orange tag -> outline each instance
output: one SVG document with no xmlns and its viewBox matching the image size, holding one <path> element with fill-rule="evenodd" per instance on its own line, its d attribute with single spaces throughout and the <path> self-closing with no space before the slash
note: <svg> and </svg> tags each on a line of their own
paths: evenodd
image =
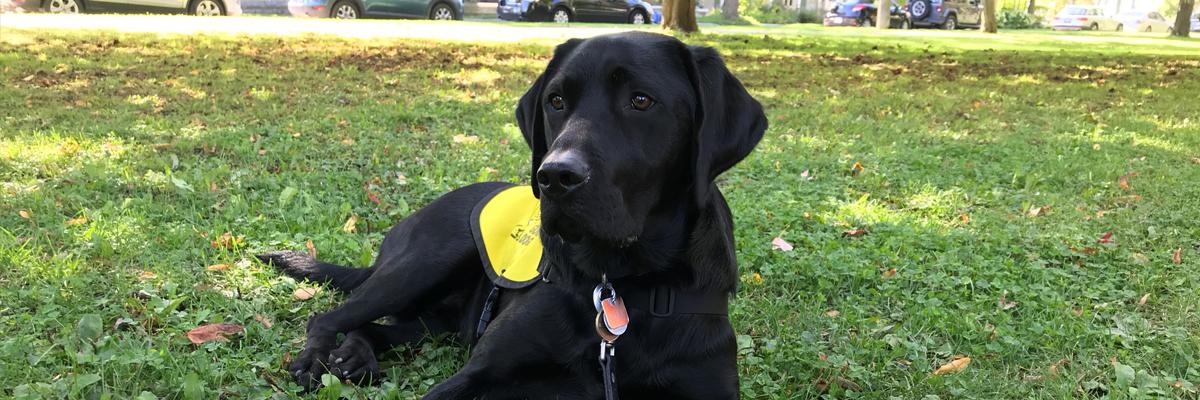
<svg viewBox="0 0 1200 400">
<path fill-rule="evenodd" d="M 619 296 L 614 299 L 610 298 L 602 300 L 601 303 L 603 310 L 602 314 L 605 326 L 609 332 L 615 335 L 619 335 L 624 334 L 628 326 L 629 318 L 623 300 Z"/>
</svg>

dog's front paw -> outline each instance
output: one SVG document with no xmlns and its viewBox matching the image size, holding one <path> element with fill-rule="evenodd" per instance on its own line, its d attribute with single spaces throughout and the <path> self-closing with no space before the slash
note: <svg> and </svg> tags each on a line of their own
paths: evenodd
<svg viewBox="0 0 1200 400">
<path fill-rule="evenodd" d="M 307 390 L 311 390 L 320 386 L 320 379 L 322 375 L 328 372 L 328 368 L 326 364 L 329 352 L 327 349 L 309 347 L 305 349 L 297 358 L 293 359 L 288 368 L 289 374 L 302 386 Z"/>
<path fill-rule="evenodd" d="M 327 363 L 330 373 L 339 378 L 359 384 L 372 384 L 378 382 L 382 376 L 373 348 L 366 341 L 350 339 L 346 341 L 337 349 L 330 353 Z"/>
</svg>

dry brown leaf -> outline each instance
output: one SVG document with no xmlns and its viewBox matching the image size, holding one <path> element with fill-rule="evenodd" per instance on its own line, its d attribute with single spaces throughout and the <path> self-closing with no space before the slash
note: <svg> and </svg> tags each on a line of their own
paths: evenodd
<svg viewBox="0 0 1200 400">
<path fill-rule="evenodd" d="M 1172 258 L 1172 260 L 1173 264 L 1178 265 L 1182 264 L 1181 249 L 1182 248 L 1178 248 L 1173 251 Z"/>
<path fill-rule="evenodd" d="M 1102 236 L 1097 242 L 1097 243 L 1104 244 L 1112 243 L 1112 239 L 1113 233 L 1111 232 L 1107 232 L 1102 235 Z"/>
<path fill-rule="evenodd" d="M 1134 177 L 1138 175 L 1136 172 L 1131 172 L 1126 174 L 1119 177 L 1118 182 L 1119 187 L 1123 190 L 1128 191 L 1132 189 L 1129 180 Z"/>
<path fill-rule="evenodd" d="M 780 237 L 775 237 L 772 241 L 772 249 L 776 250 L 780 250 L 786 252 L 790 252 L 795 248 L 790 243 Z"/>
<path fill-rule="evenodd" d="M 264 149 L 260 149 L 256 152 L 260 155 L 265 155 L 267 151 Z"/>
<path fill-rule="evenodd" d="M 890 277 L 894 276 L 897 272 L 896 268 L 892 268 L 888 270 L 883 272 L 882 275 L 884 277 Z"/>
<path fill-rule="evenodd" d="M 226 335 L 242 333 L 245 329 L 242 326 L 234 324 L 210 324 L 197 327 L 188 332 L 187 336 L 190 341 L 195 344 L 202 344 L 210 341 L 219 340 L 228 340 Z"/>
<path fill-rule="evenodd" d="M 855 228 L 850 230 L 844 231 L 844 235 L 850 237 L 857 237 L 862 236 L 868 233 L 865 228 Z"/>
<path fill-rule="evenodd" d="M 377 194 L 369 190 L 368 189 L 367 194 L 368 200 L 377 205 L 380 205 L 381 202 Z"/>
<path fill-rule="evenodd" d="M 156 278 L 157 274 L 153 272 L 147 271 L 141 271 L 138 275 L 139 280 L 144 281 L 150 280 Z"/>
<path fill-rule="evenodd" d="M 66 221 L 65 222 L 66 225 L 79 225 L 86 224 L 89 220 L 85 217 L 76 217 L 78 218 L 73 218 Z"/>
<path fill-rule="evenodd" d="M 828 382 L 823 379 L 819 378 L 813 381 L 814 388 L 819 392 L 823 392 L 827 391 L 828 387 Z"/>
<path fill-rule="evenodd" d="M 855 162 L 851 168 L 850 171 L 851 175 L 856 176 L 860 174 L 866 170 L 860 162 Z"/>
<path fill-rule="evenodd" d="M 479 137 L 474 135 L 456 134 L 452 139 L 454 143 L 461 144 L 471 144 L 479 142 Z"/>
<path fill-rule="evenodd" d="M 273 322 L 267 317 L 260 314 L 255 314 L 254 318 L 257 322 L 261 323 L 265 328 L 269 329 L 273 327 Z"/>
<path fill-rule="evenodd" d="M 970 223 L 970 219 L 969 215 L 964 212 L 965 213 L 960 213 L 959 218 L 964 224 L 968 224 Z"/>
<path fill-rule="evenodd" d="M 823 353 L 819 353 L 818 356 L 819 360 L 824 361 L 828 361 L 828 355 L 827 355 Z"/>
<path fill-rule="evenodd" d="M 206 269 L 208 271 L 224 271 L 229 269 L 231 267 L 227 264 L 222 264 L 215 264 L 207 266 Z"/>
<path fill-rule="evenodd" d="M 342 227 L 342 230 L 347 233 L 352 233 L 356 232 L 356 226 L 358 218 L 355 214 L 351 214 L 349 218 L 347 219 Z"/>
<path fill-rule="evenodd" d="M 1039 216 L 1044 215 L 1051 209 L 1051 206 L 1043 206 L 1039 207 L 1030 207 L 1029 212 L 1030 216 L 1034 216 L 1035 217 Z"/>
<path fill-rule="evenodd" d="M 305 245 L 308 253 L 311 257 L 316 258 L 317 256 L 317 251 L 314 244 L 311 239 L 306 241 Z"/>
<path fill-rule="evenodd" d="M 211 247 L 219 249 L 223 248 L 227 249 L 231 249 L 235 247 L 241 243 L 241 238 L 233 236 L 231 232 L 225 232 L 215 240 L 211 241 Z"/>
<path fill-rule="evenodd" d="M 1146 293 L 1138 300 L 1136 304 L 1139 306 L 1144 306 L 1147 302 L 1150 296 L 1150 293 Z"/>
<path fill-rule="evenodd" d="M 932 373 L 935 375 L 940 375 L 958 372 L 966 368 L 971 362 L 971 357 L 961 357 L 950 362 L 940 367 Z"/>
<path fill-rule="evenodd" d="M 221 190 L 215 181 L 214 182 L 210 182 L 209 188 L 210 192 L 215 193 L 219 192 Z"/>
<path fill-rule="evenodd" d="M 30 219 L 31 215 L 29 211 L 27 210 L 19 210 L 18 214 L 21 218 L 26 219 Z"/>
<path fill-rule="evenodd" d="M 1059 373 L 1059 367 L 1069 364 L 1070 362 L 1067 358 L 1063 358 L 1049 366 L 1049 376 L 1057 376 Z"/>
<path fill-rule="evenodd" d="M 1200 164 L 1200 157 L 1192 157 L 1191 160 L 1192 163 L 1196 164 Z"/>
<path fill-rule="evenodd" d="M 840 311 L 836 309 L 831 309 L 825 312 L 826 317 L 827 316 L 833 318 L 840 316 Z"/>
<path fill-rule="evenodd" d="M 300 288 L 296 289 L 293 293 L 293 298 L 297 300 L 304 301 L 313 298 L 316 294 L 320 292 L 320 288 L 313 288 Z"/>
</svg>

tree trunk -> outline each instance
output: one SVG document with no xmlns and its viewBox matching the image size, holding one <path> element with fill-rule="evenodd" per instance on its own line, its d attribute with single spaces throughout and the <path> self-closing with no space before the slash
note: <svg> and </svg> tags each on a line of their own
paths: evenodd
<svg viewBox="0 0 1200 400">
<path fill-rule="evenodd" d="M 740 18 L 738 9 L 739 5 L 739 0 L 724 0 L 721 7 L 722 13 L 723 18 L 727 20 L 736 20 Z"/>
<path fill-rule="evenodd" d="M 997 21 L 996 16 L 997 0 L 983 0 L 983 6 L 980 30 L 986 33 L 997 33 Z"/>
<path fill-rule="evenodd" d="M 687 33 L 699 32 L 695 15 L 695 0 L 665 0 L 662 9 L 662 25 L 663 29 L 670 29 Z"/>
<path fill-rule="evenodd" d="M 1035 0 L 1028 0 L 1027 3 L 1026 10 L 1026 14 L 1033 15 L 1036 11 L 1036 7 Z M 1120 4 L 1118 0 L 1118 9 Z"/>
<path fill-rule="evenodd" d="M 890 4 L 891 0 L 877 0 L 877 9 L 875 19 L 876 28 L 881 29 L 888 29 L 890 24 Z"/>
<path fill-rule="evenodd" d="M 1191 16 L 1195 5 L 1195 0 L 1179 0 L 1179 9 L 1174 23 L 1174 27 L 1172 32 L 1172 36 L 1185 37 L 1189 36 Z"/>
</svg>

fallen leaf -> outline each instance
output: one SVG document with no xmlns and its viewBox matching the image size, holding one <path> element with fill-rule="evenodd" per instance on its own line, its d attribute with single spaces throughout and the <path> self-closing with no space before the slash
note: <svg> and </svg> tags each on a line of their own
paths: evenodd
<svg viewBox="0 0 1200 400">
<path fill-rule="evenodd" d="M 255 314 L 254 318 L 257 322 L 261 323 L 265 328 L 269 329 L 273 327 L 273 322 L 267 317 L 260 314 Z"/>
<path fill-rule="evenodd" d="M 1131 172 L 1126 174 L 1119 177 L 1118 182 L 1119 187 L 1123 190 L 1128 191 L 1132 189 L 1132 188 L 1129 182 L 1130 179 L 1139 175 L 1135 172 Z"/>
<path fill-rule="evenodd" d="M 1111 237 L 1112 239 L 1113 233 L 1111 232 L 1107 232 L 1102 235 L 1102 236 L 1097 242 L 1101 244 L 1107 244 L 1112 242 Z"/>
<path fill-rule="evenodd" d="M 868 233 L 864 228 L 855 228 L 850 230 L 844 231 L 844 235 L 850 237 L 858 237 L 864 235 Z"/>
<path fill-rule="evenodd" d="M 342 228 L 343 231 L 347 233 L 352 233 L 356 232 L 356 226 L 358 218 L 355 214 L 351 214 L 349 218 L 345 222 Z"/>
<path fill-rule="evenodd" d="M 848 379 L 841 377 L 836 377 L 835 381 L 842 389 L 854 391 L 860 391 L 862 390 L 861 386 L 854 382 Z"/>
<path fill-rule="evenodd" d="M 306 241 L 305 245 L 308 253 L 311 257 L 316 258 L 317 256 L 317 252 L 313 243 L 311 239 Z"/>
<path fill-rule="evenodd" d="M 1051 206 L 1042 206 L 1040 207 L 1032 207 L 1028 210 L 1030 215 L 1035 217 L 1043 215 L 1047 213 L 1051 208 Z"/>
<path fill-rule="evenodd" d="M 833 318 L 840 316 L 840 311 L 836 309 L 831 309 L 825 312 L 826 317 L 827 316 Z"/>
<path fill-rule="evenodd" d="M 1133 203 L 1142 201 L 1144 197 L 1134 194 L 1136 195 L 1130 195 L 1122 196 L 1115 198 L 1115 201 L 1119 203 Z"/>
<path fill-rule="evenodd" d="M 772 241 L 772 248 L 775 250 L 780 250 L 786 252 L 790 252 L 795 248 L 790 243 L 780 237 L 775 237 Z"/>
<path fill-rule="evenodd" d="M 1134 253 L 1131 255 L 1131 259 L 1135 264 L 1142 265 L 1149 263 L 1149 257 L 1141 253 Z"/>
<path fill-rule="evenodd" d="M 1173 251 L 1172 260 L 1172 261 L 1175 265 L 1179 265 L 1182 263 L 1181 252 L 1181 248 L 1178 248 Z"/>
<path fill-rule="evenodd" d="M 157 278 L 157 274 L 153 272 L 147 271 L 141 271 L 138 275 L 139 280 L 144 281 L 145 281 Z"/>
<path fill-rule="evenodd" d="M 1059 367 L 1069 364 L 1070 362 L 1067 358 L 1063 358 L 1050 365 L 1048 369 L 1051 376 L 1057 376 L 1059 373 Z"/>
<path fill-rule="evenodd" d="M 935 375 L 940 375 L 958 372 L 966 368 L 971 362 L 971 357 L 961 357 L 950 362 L 940 367 L 932 373 Z"/>
<path fill-rule="evenodd" d="M 1098 143 L 1094 143 L 1096 144 L 1093 144 L 1092 148 L 1097 151 L 1101 149 L 1101 145 Z"/>
<path fill-rule="evenodd" d="M 1192 163 L 1196 164 L 1200 164 L 1200 157 L 1192 157 L 1191 160 Z"/>
<path fill-rule="evenodd" d="M 218 249 L 222 248 L 231 249 L 241 242 L 230 233 L 232 232 L 225 232 L 215 240 L 211 241 L 211 246 Z"/>
<path fill-rule="evenodd" d="M 368 200 L 377 205 L 380 205 L 381 202 L 377 194 L 373 192 L 368 190 L 367 193 Z"/>
<path fill-rule="evenodd" d="M 65 222 L 66 225 L 79 225 L 86 224 L 89 220 L 85 217 L 78 217 L 76 218 L 70 219 L 66 221 Z"/>
<path fill-rule="evenodd" d="M 896 268 L 892 268 L 888 270 L 883 272 L 882 275 L 884 277 L 890 277 L 894 276 L 897 272 Z"/>
<path fill-rule="evenodd" d="M 478 136 L 472 135 L 457 134 L 452 138 L 454 143 L 463 144 L 472 144 L 478 142 L 479 140 Z"/>
<path fill-rule="evenodd" d="M 260 149 L 256 152 L 260 155 L 265 155 L 267 151 L 264 149 Z"/>
<path fill-rule="evenodd" d="M 761 274 L 757 272 L 756 272 L 752 274 L 752 279 L 754 283 L 759 284 L 763 283 L 764 280 Z"/>
<path fill-rule="evenodd" d="M 210 192 L 215 193 L 219 192 L 221 190 L 215 181 L 214 182 L 210 182 L 209 188 Z"/>
<path fill-rule="evenodd" d="M 209 324 L 197 327 L 188 332 L 187 336 L 190 341 L 195 344 L 201 344 L 216 340 L 229 340 L 225 335 L 236 334 L 244 332 L 244 327 L 234 324 Z"/>
<path fill-rule="evenodd" d="M 293 293 L 293 299 L 303 301 L 313 298 L 316 294 L 320 292 L 320 288 L 313 288 L 300 288 L 296 289 Z"/>
<path fill-rule="evenodd" d="M 1017 306 L 1017 303 L 1013 301 L 1008 301 L 1007 297 L 1008 291 L 1004 290 L 998 301 L 998 306 L 1003 310 L 1008 310 L 1013 308 Z"/>
<path fill-rule="evenodd" d="M 819 353 L 818 355 L 818 359 L 821 361 L 828 361 L 828 355 L 827 355 L 823 353 Z"/>
<path fill-rule="evenodd" d="M 1147 302 L 1150 296 L 1150 293 L 1146 293 L 1138 300 L 1136 304 L 1139 306 L 1144 306 Z"/>
<path fill-rule="evenodd" d="M 223 271 L 228 270 L 230 266 L 227 264 L 222 264 L 215 264 L 207 266 L 206 269 L 208 271 Z"/>
<path fill-rule="evenodd" d="M 959 218 L 964 224 L 969 224 L 970 220 L 970 219 L 969 215 L 964 212 L 965 213 L 960 213 Z"/>
<path fill-rule="evenodd" d="M 856 176 L 860 174 L 865 171 L 865 169 L 860 162 L 855 162 L 852 166 L 850 170 L 852 176 Z"/>
<path fill-rule="evenodd" d="M 18 214 L 21 218 L 26 219 L 30 219 L 31 215 L 29 211 L 25 210 L 19 210 Z"/>
<path fill-rule="evenodd" d="M 819 379 L 814 380 L 813 383 L 815 389 L 819 392 L 825 392 L 828 388 L 828 382 L 823 379 L 817 378 Z"/>
<path fill-rule="evenodd" d="M 807 169 L 800 174 L 800 177 L 805 180 L 811 180 L 814 179 L 810 177 L 810 171 Z"/>
</svg>

